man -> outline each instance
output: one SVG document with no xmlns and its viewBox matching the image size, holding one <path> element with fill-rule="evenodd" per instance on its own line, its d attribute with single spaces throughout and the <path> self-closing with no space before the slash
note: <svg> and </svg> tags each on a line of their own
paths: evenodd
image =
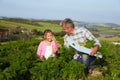
<svg viewBox="0 0 120 80">
<path fill-rule="evenodd" d="M 64 19 L 60 24 L 60 26 L 61 26 L 63 30 L 66 34 L 64 37 L 64 44 L 68 49 L 70 45 L 69 46 L 68 40 L 71 39 L 75 42 L 77 42 L 84 43 L 88 41 L 86 40 L 92 40 L 96 42 L 93 44 L 94 46 L 92 49 L 90 54 L 89 55 L 76 50 L 75 51 L 74 59 L 77 61 L 78 61 L 83 64 L 85 65 L 85 70 L 84 71 L 86 76 L 88 73 L 89 67 L 90 63 L 91 63 L 95 60 L 95 56 L 94 55 L 98 50 L 101 45 L 100 46 L 99 40 L 98 40 L 91 34 L 92 33 L 85 28 L 83 27 L 75 27 L 75 26 L 72 20 L 68 18 Z"/>
</svg>

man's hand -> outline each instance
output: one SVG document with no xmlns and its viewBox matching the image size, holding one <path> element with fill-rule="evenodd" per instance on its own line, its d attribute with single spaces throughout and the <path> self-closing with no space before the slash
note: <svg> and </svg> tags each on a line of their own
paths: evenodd
<svg viewBox="0 0 120 80">
<path fill-rule="evenodd" d="M 97 45 L 95 46 L 90 50 L 92 50 L 90 54 L 90 56 L 94 56 L 95 52 L 96 54 L 99 48 L 99 46 Z"/>
</svg>

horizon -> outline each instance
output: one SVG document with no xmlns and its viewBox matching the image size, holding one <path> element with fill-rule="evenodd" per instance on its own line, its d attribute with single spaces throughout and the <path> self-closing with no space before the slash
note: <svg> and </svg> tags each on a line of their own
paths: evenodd
<svg viewBox="0 0 120 80">
<path fill-rule="evenodd" d="M 2 17 L 2 19 L 7 18 L 13 18 L 18 19 L 22 19 L 35 20 L 58 20 L 63 21 L 59 19 L 40 19 L 30 18 L 18 17 L 10 17 L 4 16 L 0 16 L 0 20 Z M 107 23 L 103 22 L 102 23 L 98 22 L 92 22 L 80 21 L 74 20 L 74 22 L 80 22 L 84 23 L 97 24 L 114 24 L 120 26 L 120 24 L 113 23 L 105 22 Z"/>
</svg>

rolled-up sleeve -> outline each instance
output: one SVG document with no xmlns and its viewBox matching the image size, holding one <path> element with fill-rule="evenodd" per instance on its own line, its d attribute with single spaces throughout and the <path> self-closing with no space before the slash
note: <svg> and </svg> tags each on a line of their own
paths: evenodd
<svg viewBox="0 0 120 80">
<path fill-rule="evenodd" d="M 68 41 L 66 37 L 64 37 L 64 45 L 66 48 L 70 48 L 69 47 Z"/>
<path fill-rule="evenodd" d="M 101 47 L 101 45 L 98 39 L 93 36 L 93 35 L 89 30 L 85 29 L 85 35 L 88 40 L 92 40 L 95 41 L 94 45 L 99 45 L 97 46 Z"/>
</svg>

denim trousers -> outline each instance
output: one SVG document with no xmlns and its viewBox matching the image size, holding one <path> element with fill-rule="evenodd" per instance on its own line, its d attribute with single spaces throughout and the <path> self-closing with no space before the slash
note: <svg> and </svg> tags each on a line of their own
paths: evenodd
<svg viewBox="0 0 120 80">
<path fill-rule="evenodd" d="M 79 55 L 75 60 L 83 64 L 84 64 L 85 68 L 84 71 L 86 76 L 88 73 L 88 69 L 89 71 L 90 65 L 91 65 L 95 62 L 93 61 L 97 58 L 94 56 L 90 56 L 87 54 L 80 52 L 76 51 L 75 53 Z"/>
</svg>

